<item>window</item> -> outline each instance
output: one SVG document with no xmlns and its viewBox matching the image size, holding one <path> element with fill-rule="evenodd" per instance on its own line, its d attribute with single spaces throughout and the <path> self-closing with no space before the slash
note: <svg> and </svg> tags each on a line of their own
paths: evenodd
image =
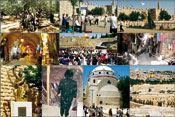
<svg viewBox="0 0 175 117">
<path fill-rule="evenodd" d="M 96 82 L 94 78 L 93 83 L 95 83 Z"/>
<path fill-rule="evenodd" d="M 100 100 L 100 104 L 103 104 L 102 100 L 101 102 Z"/>
<path fill-rule="evenodd" d="M 101 72 L 98 73 L 101 74 Z"/>
<path fill-rule="evenodd" d="M 112 81 L 108 80 L 107 84 L 111 84 L 111 82 Z"/>
<path fill-rule="evenodd" d="M 107 74 L 109 74 L 108 71 Z"/>
</svg>

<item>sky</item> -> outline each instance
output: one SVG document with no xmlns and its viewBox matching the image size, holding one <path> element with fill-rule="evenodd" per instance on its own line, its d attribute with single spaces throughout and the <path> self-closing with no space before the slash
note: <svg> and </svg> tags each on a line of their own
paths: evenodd
<svg viewBox="0 0 175 117">
<path fill-rule="evenodd" d="M 130 69 L 135 70 L 139 68 L 139 69 L 144 70 L 149 70 L 153 69 L 157 71 L 175 71 L 175 66 L 130 66 Z"/>
<path fill-rule="evenodd" d="M 121 76 L 129 76 L 129 66 L 107 66 L 113 69 L 116 73 L 117 74 L 117 78 L 119 78 Z M 84 66 L 84 86 L 83 86 L 85 90 L 88 81 L 88 77 L 90 73 L 91 73 L 94 68 L 99 67 L 97 66 Z"/>
<path fill-rule="evenodd" d="M 115 4 L 119 6 L 122 6 L 134 8 L 144 9 L 149 8 L 157 8 L 158 6 L 158 1 L 160 1 L 160 8 L 166 8 L 169 12 L 171 15 L 175 15 L 175 0 L 115 0 Z M 88 3 L 90 3 L 98 5 L 112 5 L 112 0 L 88 0 Z M 87 0 L 84 0 L 85 3 L 87 3 Z"/>
<path fill-rule="evenodd" d="M 98 39 L 99 37 L 100 39 L 101 35 L 106 35 L 106 33 L 74 33 L 74 36 L 81 37 L 85 35 L 86 34 L 91 38 L 93 37 L 91 36 L 96 36 L 96 34 Z M 68 37 L 72 36 L 72 33 L 60 33 L 60 36 Z M 110 33 L 109 32 L 109 34 L 110 34 Z"/>
</svg>

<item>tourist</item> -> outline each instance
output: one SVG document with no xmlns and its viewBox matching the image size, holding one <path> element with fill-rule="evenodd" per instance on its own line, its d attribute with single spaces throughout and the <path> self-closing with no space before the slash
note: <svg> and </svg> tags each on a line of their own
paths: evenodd
<svg viewBox="0 0 175 117">
<path fill-rule="evenodd" d="M 103 117 L 103 108 L 102 106 L 100 110 L 101 116 L 102 117 Z"/>
<path fill-rule="evenodd" d="M 117 18 L 113 13 L 110 19 L 110 33 L 117 33 Z"/>
<path fill-rule="evenodd" d="M 66 30 L 69 30 L 69 22 L 70 18 L 67 13 L 65 18 L 66 22 Z"/>
<path fill-rule="evenodd" d="M 85 21 L 85 17 L 83 13 L 80 17 L 81 26 L 82 27 L 80 28 L 85 30 L 85 25 L 84 25 Z M 83 27 L 84 26 L 84 29 Z"/>
<path fill-rule="evenodd" d="M 123 111 L 119 110 L 119 117 L 122 117 L 122 112 Z"/>
<path fill-rule="evenodd" d="M 81 32 L 81 25 L 79 21 L 79 17 L 77 17 L 75 21 L 75 30 Z"/>
<path fill-rule="evenodd" d="M 129 117 L 129 110 L 127 108 L 126 116 Z"/>
<path fill-rule="evenodd" d="M 112 109 L 110 107 L 109 112 L 109 117 L 112 117 Z"/>
<path fill-rule="evenodd" d="M 64 33 L 66 27 L 66 23 L 65 14 L 63 14 L 62 17 L 62 29 Z"/>
<path fill-rule="evenodd" d="M 89 17 L 88 19 L 88 15 L 85 16 L 85 21 L 84 26 L 85 24 L 84 28 L 84 32 L 86 32 L 86 27 L 88 23 Z"/>
<path fill-rule="evenodd" d="M 60 103 L 60 112 L 61 116 L 65 115 L 67 117 L 69 114 L 69 110 L 71 106 L 72 102 L 72 100 L 76 100 L 77 92 L 77 82 L 73 80 L 72 80 L 74 72 L 73 74 L 72 70 L 68 70 L 70 69 L 66 70 L 65 75 L 64 73 L 65 79 L 63 79 L 61 80 L 59 85 L 58 88 L 58 94 L 61 94 Z"/>
<path fill-rule="evenodd" d="M 107 26 L 107 22 L 108 22 L 107 16 L 105 16 L 104 21 L 104 28 L 108 27 Z"/>
<path fill-rule="evenodd" d="M 85 117 L 86 117 L 87 113 L 88 115 L 87 108 L 84 104 L 84 108 L 83 106 Z"/>
<path fill-rule="evenodd" d="M 90 27 L 92 24 L 92 22 L 94 18 L 91 14 L 89 17 L 89 19 Z"/>
<path fill-rule="evenodd" d="M 120 20 L 120 32 L 124 32 L 123 27 L 123 22 L 124 21 Z"/>
<path fill-rule="evenodd" d="M 99 19 L 97 15 L 95 18 L 95 26 L 97 24 L 98 26 Z"/>
<path fill-rule="evenodd" d="M 95 107 L 92 107 L 92 117 L 96 117 L 96 112 Z"/>
</svg>

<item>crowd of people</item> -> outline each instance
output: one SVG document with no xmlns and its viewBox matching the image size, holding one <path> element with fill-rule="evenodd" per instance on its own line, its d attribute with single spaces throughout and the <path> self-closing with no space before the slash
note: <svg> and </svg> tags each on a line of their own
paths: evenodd
<svg viewBox="0 0 175 117">
<path fill-rule="evenodd" d="M 110 25 L 110 29 L 109 32 L 112 33 L 117 33 L 117 16 L 114 15 L 116 14 L 112 14 L 112 16 L 106 16 L 108 15 L 104 16 L 92 15 L 86 15 L 82 14 L 80 15 L 76 15 L 75 18 L 74 26 L 75 26 L 74 30 L 77 32 L 92 32 L 92 30 L 87 30 L 86 26 L 89 25 L 89 26 L 96 25 L 98 26 L 99 24 L 99 22 L 103 21 L 104 23 L 104 28 L 106 28 L 108 24 L 109 21 Z M 62 17 L 62 31 L 65 32 L 72 32 L 73 30 L 73 28 L 69 25 L 71 20 L 72 20 L 74 19 L 67 14 L 63 14 Z"/>
<path fill-rule="evenodd" d="M 101 107 L 96 106 L 96 108 L 94 104 L 92 106 L 88 107 L 84 105 L 83 108 L 85 117 L 89 116 L 90 117 L 100 117 L 107 116 L 107 113 L 104 113 L 102 105 Z M 110 108 L 108 112 L 108 116 L 111 117 L 115 117 L 113 116 L 118 117 L 123 117 L 125 115 L 127 117 L 129 117 L 129 110 L 128 108 L 125 114 L 123 113 L 123 109 L 118 109 L 117 107 L 114 113 L 112 108 Z"/>
<path fill-rule="evenodd" d="M 96 65 L 109 64 L 114 65 L 112 64 L 117 64 L 117 54 L 115 53 L 102 53 L 102 51 L 97 51 L 89 49 L 60 49 L 60 53 L 59 54 L 60 56 L 59 63 L 63 65 Z"/>
</svg>

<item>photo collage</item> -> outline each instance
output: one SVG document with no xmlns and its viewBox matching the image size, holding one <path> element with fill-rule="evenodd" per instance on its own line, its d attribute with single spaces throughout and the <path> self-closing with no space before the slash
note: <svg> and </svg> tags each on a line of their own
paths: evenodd
<svg viewBox="0 0 175 117">
<path fill-rule="evenodd" d="M 1 33 L 0 46 L 0 109 L 1 117 L 96 117 L 175 117 L 175 0 L 0 0 L 1 7 L 0 28 Z"/>
</svg>

